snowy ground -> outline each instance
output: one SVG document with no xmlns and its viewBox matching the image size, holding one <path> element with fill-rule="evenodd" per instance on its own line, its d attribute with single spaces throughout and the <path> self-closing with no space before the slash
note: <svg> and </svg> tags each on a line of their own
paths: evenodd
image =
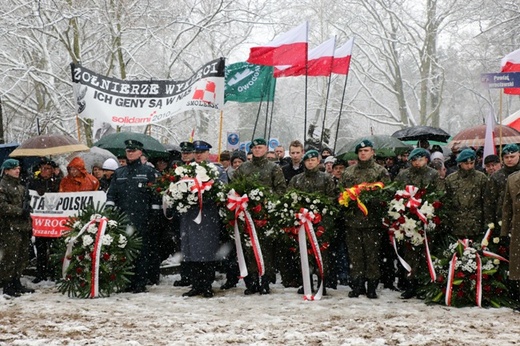
<svg viewBox="0 0 520 346">
<path fill-rule="evenodd" d="M 355 299 L 346 297 L 350 289 L 341 285 L 338 290 L 329 290 L 329 294 L 320 301 L 304 302 L 294 288 L 284 288 L 280 284 L 272 285 L 272 294 L 265 296 L 245 296 L 243 282 L 235 289 L 224 291 L 217 289 L 224 280 L 219 274 L 214 284 L 216 296 L 209 299 L 199 297 L 185 298 L 180 295 L 188 289 L 171 286 L 178 275 L 162 276 L 160 285 L 151 287 L 148 293 L 134 294 L 128 293 L 116 294 L 108 298 L 92 299 L 72 299 L 57 292 L 52 282 L 45 282 L 35 285 L 27 281 L 32 277 L 23 278 L 24 282 L 37 289 L 37 293 L 14 299 L 0 298 L 0 345 L 374 345 L 520 345 L 520 315 L 508 309 L 451 308 L 443 306 L 428 306 L 416 299 L 406 301 L 398 298 L 400 293 L 379 289 L 380 299 L 372 300 L 362 297 Z"/>
</svg>

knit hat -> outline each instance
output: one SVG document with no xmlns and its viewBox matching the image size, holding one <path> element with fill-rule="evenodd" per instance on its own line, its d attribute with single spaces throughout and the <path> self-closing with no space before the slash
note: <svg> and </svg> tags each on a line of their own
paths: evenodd
<svg viewBox="0 0 520 346">
<path fill-rule="evenodd" d="M 112 158 L 109 158 L 105 160 L 102 166 L 102 169 L 105 170 L 115 171 L 119 166 L 117 161 Z"/>
<path fill-rule="evenodd" d="M 486 156 L 484 160 L 484 164 L 495 163 L 500 163 L 500 158 L 496 155 L 493 154 Z"/>
<path fill-rule="evenodd" d="M 373 148 L 373 144 L 370 140 L 366 139 L 363 139 L 361 142 L 356 145 L 355 149 L 355 153 L 357 154 L 359 150 L 359 149 L 367 147 L 369 147 Z"/>
<path fill-rule="evenodd" d="M 430 156 L 430 160 L 432 161 L 436 159 L 443 161 L 444 161 L 444 156 L 442 152 L 435 151 L 437 152 L 432 152 Z"/>
<path fill-rule="evenodd" d="M 470 149 L 463 149 L 459 154 L 456 159 L 456 162 L 459 163 L 474 161 L 475 161 L 476 157 L 476 154 L 474 150 Z"/>
<path fill-rule="evenodd" d="M 231 158 L 231 162 L 232 164 L 235 159 L 239 159 L 243 161 L 243 162 L 247 161 L 246 153 L 244 151 L 238 150 L 236 150 L 232 152 Z"/>
<path fill-rule="evenodd" d="M 502 151 L 502 155 L 506 155 L 511 154 L 517 152 L 519 152 L 519 148 L 518 145 L 514 144 L 507 144 L 507 145 L 503 147 Z"/>
<path fill-rule="evenodd" d="M 7 170 L 15 168 L 20 166 L 19 161 L 15 159 L 6 159 L 2 164 L 0 168 L 2 170 Z"/>
<path fill-rule="evenodd" d="M 315 158 L 319 157 L 320 154 L 319 153 L 317 150 L 308 150 L 303 157 L 303 161 L 307 161 L 306 160 L 311 158 Z"/>
<path fill-rule="evenodd" d="M 330 163 L 334 163 L 336 160 L 336 158 L 332 156 L 328 156 L 324 161 L 325 164 Z"/>
<path fill-rule="evenodd" d="M 430 158 L 430 155 L 428 151 L 422 148 L 416 148 L 414 149 L 413 149 L 408 158 L 411 161 L 423 157 Z"/>
</svg>

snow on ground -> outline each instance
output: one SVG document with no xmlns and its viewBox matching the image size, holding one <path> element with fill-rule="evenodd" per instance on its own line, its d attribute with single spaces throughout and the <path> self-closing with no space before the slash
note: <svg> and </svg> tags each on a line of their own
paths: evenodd
<svg viewBox="0 0 520 346">
<path fill-rule="evenodd" d="M 305 302 L 294 288 L 284 288 L 279 284 L 272 285 L 272 294 L 245 296 L 243 282 L 236 288 L 226 291 L 217 289 L 225 281 L 219 273 L 214 284 L 216 295 L 210 299 L 199 297 L 186 298 L 181 296 L 188 288 L 173 287 L 172 282 L 180 277 L 176 274 L 161 277 L 160 285 L 150 287 L 149 292 L 140 294 L 124 293 L 97 299 L 74 299 L 58 293 L 51 281 L 34 285 L 27 281 L 32 277 L 23 278 L 24 282 L 38 291 L 34 294 L 10 300 L 0 296 L 0 345 L 252 345 L 516 345 L 520 344 L 520 315 L 509 309 L 452 308 L 444 306 L 427 306 L 420 299 L 400 300 L 398 292 L 379 289 L 380 298 L 372 301 L 363 296 L 356 299 L 346 297 L 350 288 L 341 286 L 319 301 Z"/>
</svg>

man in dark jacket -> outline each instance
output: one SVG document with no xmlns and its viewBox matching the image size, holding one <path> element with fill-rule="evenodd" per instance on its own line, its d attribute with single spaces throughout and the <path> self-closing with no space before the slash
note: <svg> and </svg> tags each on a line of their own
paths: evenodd
<svg viewBox="0 0 520 346">
<path fill-rule="evenodd" d="M 287 185 L 293 177 L 298 174 L 303 173 L 304 169 L 304 165 L 302 159 L 304 152 L 304 146 L 299 140 L 295 140 L 291 142 L 289 147 L 290 163 L 286 164 L 282 167 L 283 173 Z"/>
<path fill-rule="evenodd" d="M 54 175 L 54 168 L 58 165 L 53 161 L 45 158 L 40 164 L 38 174 L 29 179 L 27 185 L 27 199 L 28 197 L 28 190 L 35 190 L 41 197 L 47 192 L 59 192 L 60 179 Z M 49 258 L 52 247 L 56 240 L 55 238 L 45 237 L 35 237 L 36 259 L 36 276 L 32 283 L 38 283 L 52 276 Z"/>
<path fill-rule="evenodd" d="M 376 205 L 370 206 L 367 217 L 358 209 L 354 209 L 354 214 L 348 221 L 346 232 L 346 242 L 349 253 L 350 259 L 352 283 L 352 290 L 349 294 L 349 297 L 357 297 L 365 292 L 368 298 L 377 298 L 376 289 L 378 285 L 380 276 L 379 260 L 378 256 L 380 248 L 381 234 L 381 219 L 376 210 Z M 349 188 L 362 183 L 367 183 L 382 182 L 386 184 L 390 182 L 390 178 L 389 174 L 385 168 L 375 163 L 373 145 L 371 141 L 365 139 L 356 145 L 355 151 L 358 156 L 358 163 L 347 168 L 343 174 L 341 181 L 341 185 L 346 188 Z M 365 290 L 365 281 L 367 281 L 367 287 Z"/>
<path fill-rule="evenodd" d="M 23 293 L 33 293 L 33 290 L 23 286 L 20 281 L 21 275 L 27 264 L 29 259 L 29 247 L 31 235 L 30 212 L 27 201 L 24 186 L 20 184 L 20 166 L 18 160 L 12 159 L 5 160 L 0 168 L 3 173 L 0 182 L 0 209 L 3 216 L 3 221 L 0 225 L 0 263 L 0 282 L 2 285 L 4 294 L 13 297 L 18 297 Z"/>
<path fill-rule="evenodd" d="M 149 187 L 149 183 L 154 183 L 158 176 L 158 172 L 152 167 L 141 163 L 140 157 L 143 153 L 143 144 L 136 140 L 125 140 L 127 165 L 119 168 L 115 172 L 108 190 L 106 206 L 120 208 L 128 217 L 131 224 L 142 240 L 141 250 L 135 261 L 135 272 L 128 289 L 134 293 L 146 292 L 146 286 L 152 272 L 157 271 L 153 264 L 156 253 L 157 234 L 150 226 L 151 221 L 162 216 L 159 197 Z"/>
<path fill-rule="evenodd" d="M 252 161 L 245 162 L 234 172 L 234 179 L 239 179 L 248 176 L 256 176 L 259 183 L 270 189 L 273 193 L 281 195 L 285 192 L 286 187 L 286 183 L 280 166 L 266 158 L 267 148 L 267 142 L 262 138 L 257 138 L 251 142 L 250 148 L 253 154 Z M 265 242 L 260 244 L 264 260 L 265 268 L 265 274 L 262 278 L 261 284 L 258 275 L 258 270 L 254 256 L 253 251 L 246 251 L 248 270 L 249 275 L 244 279 L 247 288 L 244 293 L 247 295 L 256 293 L 265 294 L 270 293 L 269 282 L 275 279 L 274 263 L 275 249 L 275 245 L 270 242 Z"/>
</svg>

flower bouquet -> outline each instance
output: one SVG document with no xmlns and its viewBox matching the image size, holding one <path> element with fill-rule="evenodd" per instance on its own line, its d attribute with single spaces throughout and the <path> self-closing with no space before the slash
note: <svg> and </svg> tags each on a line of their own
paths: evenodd
<svg viewBox="0 0 520 346">
<path fill-rule="evenodd" d="M 382 195 L 385 186 L 383 182 L 377 182 L 373 183 L 362 183 L 349 188 L 342 189 L 338 200 L 339 204 L 347 209 L 347 212 L 354 213 L 356 209 L 359 209 L 366 217 L 369 212 L 366 204 L 373 205 L 372 201 L 380 201 L 385 199 Z"/>
<path fill-rule="evenodd" d="M 235 242 L 237 251 L 237 256 L 242 277 L 247 276 L 247 269 L 245 265 L 241 238 L 246 247 L 251 248 L 255 255 L 260 275 L 264 275 L 263 259 L 261 249 L 261 244 L 272 238 L 274 234 L 269 221 L 269 215 L 267 206 L 273 200 L 273 196 L 269 189 L 258 183 L 258 179 L 254 176 L 242 177 L 225 186 L 223 190 L 218 194 L 220 201 L 226 205 L 226 208 L 221 208 L 220 212 L 226 226 Z M 244 234 L 243 238 L 240 235 Z"/>
<path fill-rule="evenodd" d="M 129 277 L 132 273 L 133 263 L 140 249 L 141 241 L 136 235 L 127 233 L 128 220 L 126 215 L 114 209 L 108 209 L 89 207 L 80 212 L 76 218 L 70 218 L 67 222 L 68 232 L 64 234 L 60 243 L 57 261 L 62 269 L 62 278 L 57 281 L 58 291 L 71 297 L 89 298 L 87 297 L 109 296 L 113 293 L 123 291 L 129 283 Z"/>
<path fill-rule="evenodd" d="M 184 214 L 193 206 L 199 205 L 201 210 L 203 201 L 210 201 L 217 200 L 217 195 L 221 188 L 222 184 L 219 179 L 220 173 L 216 165 L 212 163 L 206 162 L 197 163 L 193 162 L 188 164 L 176 167 L 165 175 L 163 182 L 159 178 L 159 183 L 151 187 L 163 195 L 163 204 L 168 208 L 179 214 Z M 168 189 L 163 188 L 165 183 L 168 184 Z"/>
<path fill-rule="evenodd" d="M 506 252 L 500 246 L 498 237 L 493 238 L 489 242 L 487 235 L 481 243 L 473 242 L 467 239 L 453 242 L 447 246 L 433 262 L 438 275 L 436 281 L 429 283 L 421 289 L 425 297 L 426 302 L 443 304 L 456 307 L 472 306 L 487 307 L 510 307 L 514 304 L 508 293 L 508 287 L 506 282 L 507 268 L 507 260 L 500 253 Z"/>
<path fill-rule="evenodd" d="M 388 203 L 388 218 L 383 218 L 383 224 L 388 228 L 390 239 L 393 244 L 400 263 L 410 272 L 411 268 L 399 255 L 395 241 L 403 242 L 413 247 L 424 246 L 428 267 L 432 280 L 435 280 L 435 273 L 431 259 L 429 247 L 428 232 L 434 231 L 439 224 L 441 220 L 437 213 L 442 208 L 442 204 L 439 200 L 439 194 L 434 192 L 429 192 L 425 189 L 420 189 L 412 185 L 407 185 L 405 189 L 396 191 L 394 198 Z"/>
</svg>

